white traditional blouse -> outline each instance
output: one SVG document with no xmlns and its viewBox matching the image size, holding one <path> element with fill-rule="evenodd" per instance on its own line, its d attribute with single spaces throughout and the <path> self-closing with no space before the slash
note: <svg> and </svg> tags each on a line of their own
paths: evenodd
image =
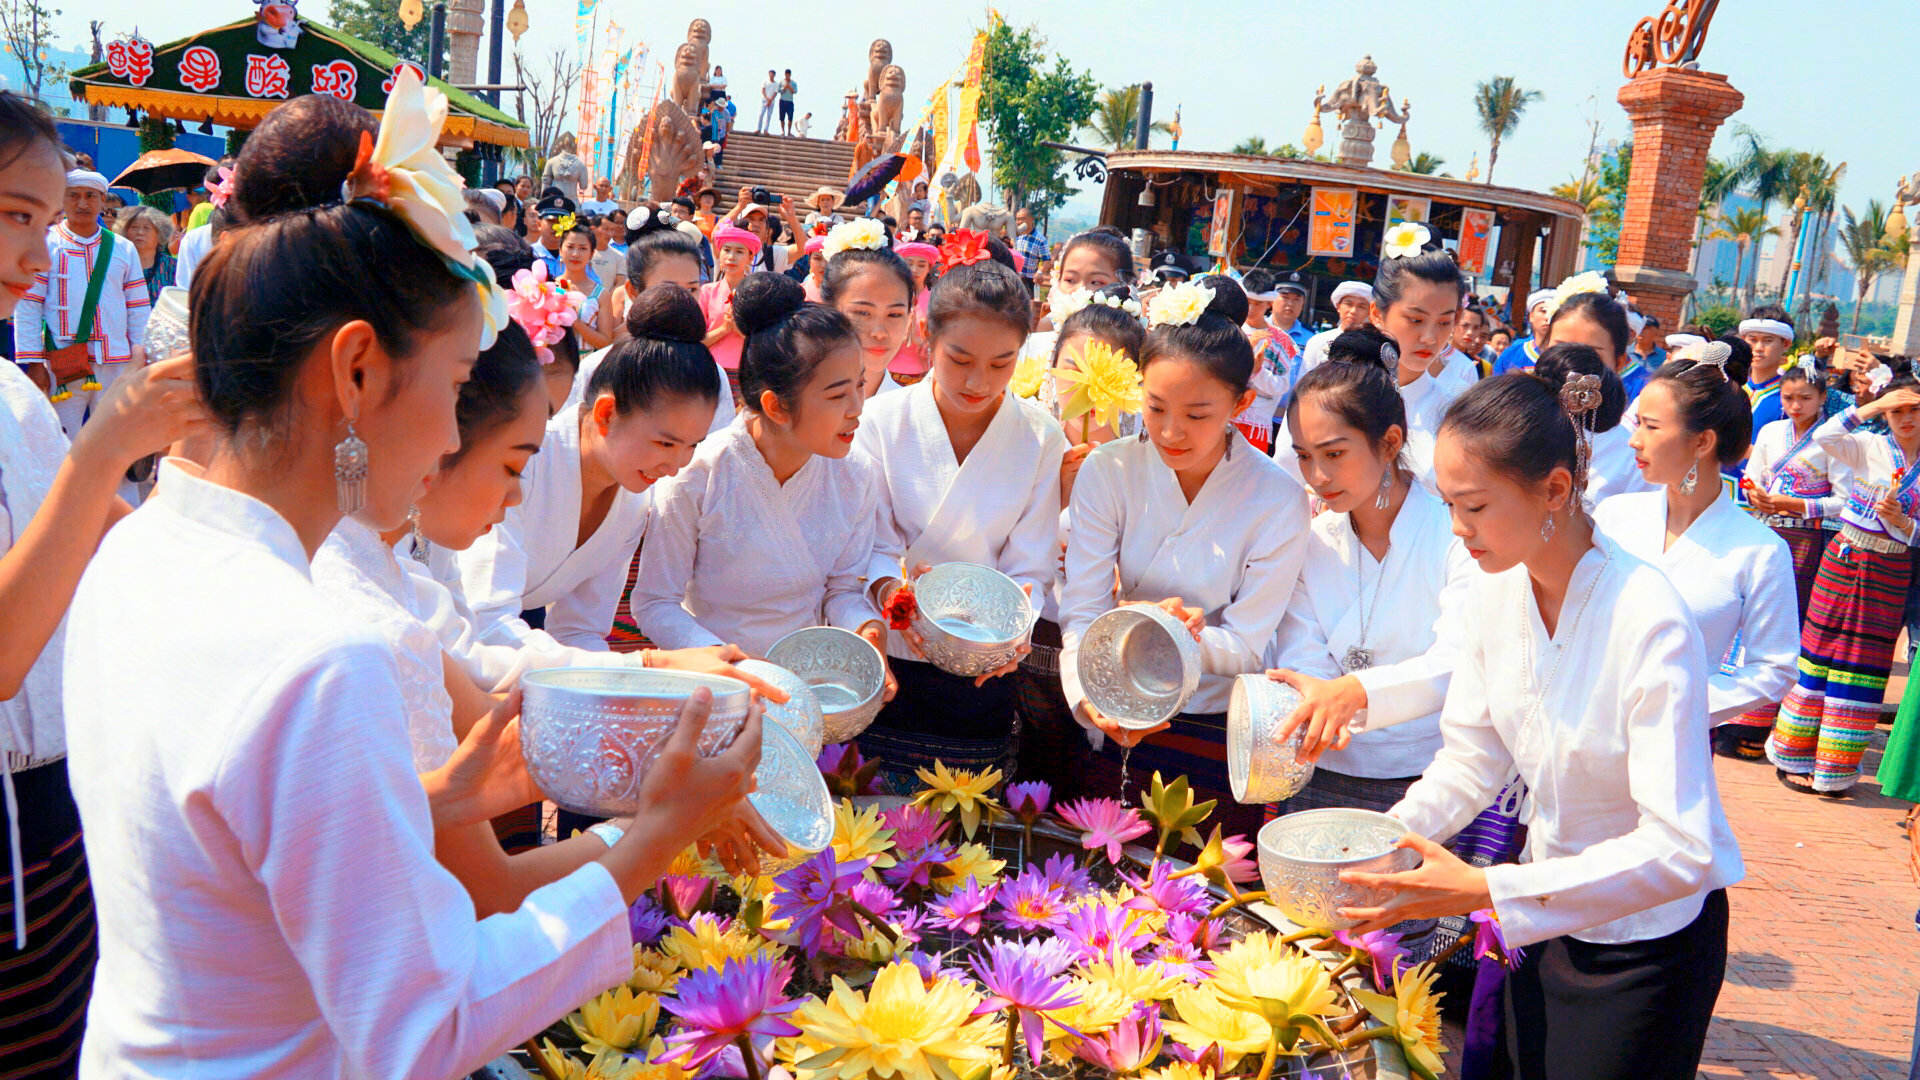
<svg viewBox="0 0 1920 1080">
<path fill-rule="evenodd" d="M 776 480 L 742 418 L 702 442 L 689 466 L 655 486 L 653 518 L 629 605 L 642 632 L 659 647 L 671 649 L 735 643 L 753 656 L 763 656 L 780 637 L 822 623 L 852 630 L 881 618 L 866 595 L 876 501 L 869 461 L 851 455 L 840 460 L 814 455 L 783 484 Z"/>
<path fill-rule="evenodd" d="M 1441 747 L 1440 714 L 1454 662 L 1453 628 L 1470 576 L 1479 571 L 1452 533 L 1450 513 L 1439 499 L 1415 483 L 1391 526 L 1384 560 L 1376 560 L 1355 535 L 1348 515 L 1324 511 L 1313 519 L 1303 567 L 1275 639 L 1269 665 L 1325 679 L 1340 678 L 1350 648 L 1370 650 L 1371 666 L 1353 672 L 1369 698 L 1350 726 L 1356 733 L 1347 749 L 1323 752 L 1318 765 L 1339 774 L 1371 778 L 1402 778 L 1420 775 Z"/>
<path fill-rule="evenodd" d="M 439 638 L 418 609 L 419 598 L 411 577 L 387 544 L 370 528 L 349 516 L 340 522 L 315 554 L 312 564 L 313 585 L 341 612 L 361 620 L 377 632 L 394 656 L 416 771 L 427 772 L 444 765 L 457 746 L 452 727 L 452 700 L 445 687 L 443 653 Z"/>
<path fill-rule="evenodd" d="M 72 345 L 81 320 L 90 277 L 98 260 L 104 226 L 85 239 L 73 235 L 62 222 L 48 230 L 46 240 L 51 266 L 37 275 L 27 293 L 20 299 L 11 321 L 18 364 L 43 364 L 50 334 L 54 348 Z M 128 363 L 134 346 L 144 345 L 151 306 L 143 271 L 132 243 L 116 234 L 88 341 L 90 359 L 95 363 Z"/>
<path fill-rule="evenodd" d="M 1439 376 L 1433 375 L 1430 369 L 1400 388 L 1408 420 L 1406 454 L 1415 475 L 1431 489 L 1433 485 L 1433 456 L 1438 429 L 1450 404 L 1477 379 L 1470 360 L 1449 345 L 1440 358 L 1444 366 Z"/>
<path fill-rule="evenodd" d="M 1815 437 L 1818 423 L 1804 435 L 1795 435 L 1792 419 L 1781 419 L 1764 425 L 1754 438 L 1744 475 L 1764 493 L 1804 499 L 1806 508 L 1799 518 L 1837 523 L 1845 506 L 1851 478 L 1846 467 L 1832 458 Z"/>
<path fill-rule="evenodd" d="M 361 621 L 344 615 L 311 585 L 307 552 L 291 527 L 264 502 L 200 479 L 191 464 L 166 461 L 153 497 L 107 535 L 81 583 L 69 620 L 66 661 L 73 790 L 87 836 L 89 871 L 99 919 L 99 958 L 80 1069 L 82 1077 L 463 1076 L 631 973 L 631 945 L 621 893 L 603 866 L 593 862 L 531 893 L 517 910 L 478 920 L 466 889 L 436 861 L 429 804 L 413 765 L 390 647 Z"/>
<path fill-rule="evenodd" d="M 541 451 L 530 458 L 525 475 L 525 499 L 471 547 L 455 556 L 460 566 L 465 595 L 475 615 L 481 639 L 496 644 L 556 644 L 596 650 L 603 649 L 633 556 L 646 529 L 650 493 L 617 489 L 605 519 L 585 543 L 577 546 L 582 502 L 580 412 L 576 407 L 564 409 L 549 420 Z M 523 610 L 548 608 L 545 630 L 534 630 L 520 617 Z"/>
<path fill-rule="evenodd" d="M 1515 772 L 1530 791 L 1520 811 L 1529 834 L 1522 863 L 1486 868 L 1487 884 L 1507 942 L 1521 947 L 1566 934 L 1598 945 L 1648 941 L 1682 930 L 1698 916 L 1707 893 L 1739 881 L 1745 874 L 1739 850 L 1719 800 L 1709 747 L 1707 711 L 1709 663 L 1691 612 L 1665 576 L 1599 533 L 1571 576 L 1554 635 L 1546 633 L 1525 565 L 1472 578 L 1461 608 L 1461 649 L 1442 714 L 1443 749 L 1391 813 L 1420 835 L 1446 841 L 1493 801 Z"/>
<path fill-rule="evenodd" d="M 934 398 L 931 377 L 899 392 L 869 398 L 856 436 L 855 451 L 872 463 L 876 490 L 874 549 L 867 575 L 870 581 L 899 576 L 903 559 L 908 569 L 922 563 L 966 562 L 992 567 L 1038 594 L 1050 584 L 1056 571 L 1060 462 L 1068 446 L 1055 420 L 1040 408 L 1011 395 L 1002 400 L 988 426 L 963 463 L 958 459 Z M 903 639 L 890 635 L 890 656 L 916 660 Z"/>
<path fill-rule="evenodd" d="M 1591 451 L 1585 492 L 1588 505 L 1595 508 L 1616 495 L 1659 490 L 1644 478 L 1635 461 L 1635 455 L 1629 444 L 1633 430 L 1622 423 L 1606 431 L 1592 434 L 1590 438 Z"/>
<path fill-rule="evenodd" d="M 1230 428 L 1228 450 L 1189 504 L 1175 476 L 1150 441 L 1137 438 L 1112 441 L 1090 454 L 1080 470 L 1069 511 L 1070 533 L 1061 606 L 1062 637 L 1061 673 L 1065 697 L 1077 709 L 1084 698 L 1076 665 L 1079 645 L 1093 619 L 1123 602 L 1158 602 L 1174 596 L 1205 612 L 1206 626 L 1199 635 L 1204 674 L 1186 712 L 1215 714 L 1227 710 L 1233 675 L 1263 670 L 1264 658 L 1294 591 L 1306 555 L 1309 524 L 1304 489 Z M 1118 568 L 1119 596 L 1113 589 Z"/>
<path fill-rule="evenodd" d="M 68 441 L 46 395 L 12 363 L 0 363 L 0 557 L 12 549 L 48 495 L 68 450 Z M 10 774 L 58 760 L 66 754 L 67 742 L 63 717 L 61 683 L 64 623 L 57 626 L 13 697 L 0 701 L 0 750 L 5 750 L 5 773 Z"/>
<path fill-rule="evenodd" d="M 1920 469 L 1909 463 L 1891 436 L 1860 430 L 1862 423 L 1857 406 L 1850 406 L 1822 423 L 1814 432 L 1814 441 L 1829 457 L 1830 461 L 1845 469 L 1848 482 L 1846 498 L 1840 515 L 1843 522 L 1869 533 L 1886 536 L 1912 546 L 1916 539 L 1913 528 L 1901 533 L 1872 509 L 1880 493 L 1897 492 L 1904 513 L 1912 520 L 1920 521 Z"/>
</svg>

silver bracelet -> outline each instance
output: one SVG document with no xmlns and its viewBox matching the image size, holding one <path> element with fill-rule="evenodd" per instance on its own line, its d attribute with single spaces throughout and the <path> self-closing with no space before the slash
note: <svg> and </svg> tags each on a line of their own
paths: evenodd
<svg viewBox="0 0 1920 1080">
<path fill-rule="evenodd" d="M 621 827 L 610 822 L 600 822 L 588 827 L 587 831 L 601 839 L 611 850 L 624 835 L 624 831 Z"/>
</svg>

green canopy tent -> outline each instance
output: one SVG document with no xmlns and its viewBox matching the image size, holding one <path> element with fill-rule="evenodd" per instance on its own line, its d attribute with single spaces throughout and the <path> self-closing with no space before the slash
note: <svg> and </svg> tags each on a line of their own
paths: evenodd
<svg viewBox="0 0 1920 1080">
<path fill-rule="evenodd" d="M 249 130 L 283 101 L 308 93 L 329 93 L 378 113 L 383 109 L 393 75 L 402 63 L 425 75 L 420 66 L 338 30 L 310 21 L 301 21 L 298 37 L 289 48 L 263 45 L 256 20 L 251 18 L 156 47 L 138 38 L 109 44 L 105 61 L 76 70 L 69 79 L 72 97 L 89 104 L 137 109 L 154 116 L 185 121 L 202 120 Z M 465 147 L 480 143 L 522 148 L 530 145 L 526 126 L 505 113 L 437 78 L 426 80 L 449 98 L 450 109 L 442 144 Z"/>
</svg>

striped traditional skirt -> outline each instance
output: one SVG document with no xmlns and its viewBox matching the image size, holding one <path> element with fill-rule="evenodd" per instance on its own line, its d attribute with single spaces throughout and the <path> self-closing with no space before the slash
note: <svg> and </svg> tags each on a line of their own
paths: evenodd
<svg viewBox="0 0 1920 1080">
<path fill-rule="evenodd" d="M 1799 615 L 1804 620 L 1809 613 L 1814 582 L 1828 541 L 1834 534 L 1827 529 L 1773 526 L 1774 531 L 1788 544 L 1793 566 Z M 1775 723 L 1779 709 L 1778 702 L 1758 706 L 1735 719 L 1732 723 L 1755 728 L 1771 728 Z"/>
<path fill-rule="evenodd" d="M 1798 680 L 1783 702 L 1765 750 L 1777 768 L 1792 774 L 1811 775 L 1814 791 L 1844 791 L 1856 783 L 1867 740 L 1879 717 L 1911 573 L 1909 552 L 1883 553 L 1854 546 L 1843 531 L 1830 542 L 1821 563 L 1802 630 Z"/>
<path fill-rule="evenodd" d="M 630 597 L 636 582 L 641 552 L 636 548 L 614 616 L 612 625 L 606 635 L 609 650 L 618 653 L 628 653 L 654 648 L 653 644 L 640 629 L 630 607 Z"/>
<path fill-rule="evenodd" d="M 977 688 L 970 677 L 952 675 L 927 662 L 891 658 L 890 663 L 899 691 L 855 742 L 862 756 L 881 761 L 874 783 L 881 794 L 910 795 L 926 787 L 916 771 L 942 761 L 950 770 L 964 769 L 977 773 L 994 768 L 1013 776 L 1018 725 L 1015 703 L 1017 673 L 990 679 Z"/>
<path fill-rule="evenodd" d="M 61 761 L 24 770 L 12 776 L 18 808 L 27 928 L 26 949 L 17 949 L 14 934 L 14 885 L 9 864 L 0 861 L 0 1076 L 11 1078 L 70 1077 L 76 1074 L 97 952 L 95 917 L 77 810 L 68 787 L 66 763 Z M 0 803 L 0 827 L 4 827 L 5 807 Z"/>
<path fill-rule="evenodd" d="M 1022 658 L 1020 670 L 1010 677 L 1015 680 L 1015 705 L 1020 721 L 1014 778 L 1023 781 L 1044 781 L 1051 786 L 1054 804 L 1080 796 L 1079 787 L 1084 760 L 1092 753 L 1085 730 L 1078 723 L 1064 695 L 1060 678 L 1061 633 L 1058 624 L 1042 618 L 1035 625 L 1028 655 Z"/>
</svg>

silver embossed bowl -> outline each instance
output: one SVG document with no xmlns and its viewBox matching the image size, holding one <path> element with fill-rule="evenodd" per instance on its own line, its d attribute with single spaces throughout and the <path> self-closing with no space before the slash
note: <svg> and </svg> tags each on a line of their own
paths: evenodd
<svg viewBox="0 0 1920 1080">
<path fill-rule="evenodd" d="M 1160 607 L 1145 603 L 1129 603 L 1100 615 L 1089 626 L 1078 651 L 1077 670 L 1087 701 L 1124 728 L 1141 729 L 1152 727 L 1178 714 L 1196 691 L 1202 671 L 1202 659 L 1198 643 L 1184 624 Z"/>
<path fill-rule="evenodd" d="M 1235 677 L 1227 718 L 1228 771 L 1233 798 L 1242 803 L 1263 804 L 1290 798 L 1304 788 L 1315 772 L 1315 765 L 1298 757 L 1306 732 L 1304 724 L 1283 742 L 1277 735 L 1302 700 L 1293 686 L 1271 680 L 1263 674 L 1246 674 Z"/>
<path fill-rule="evenodd" d="M 958 562 L 936 565 L 913 583 L 917 610 L 912 627 L 923 637 L 925 655 L 936 667 L 955 675 L 974 677 L 1002 668 L 1016 658 L 1020 646 L 1027 642 L 1037 613 L 1025 593 L 1012 579 L 988 567 Z"/>
<path fill-rule="evenodd" d="M 1388 891 L 1343 883 L 1338 874 L 1346 869 L 1389 874 L 1414 869 L 1421 861 L 1417 851 L 1392 846 L 1408 831 L 1399 821 L 1381 813 L 1361 809 L 1333 808 L 1303 811 L 1283 816 L 1262 826 L 1257 837 L 1259 867 L 1269 902 L 1299 926 L 1334 930 L 1345 929 L 1357 924 L 1336 914 L 1340 907 L 1374 907 L 1390 897 Z"/>
<path fill-rule="evenodd" d="M 775 686 L 785 692 L 789 699 L 785 704 L 765 700 L 765 715 L 767 719 L 787 729 L 812 756 L 817 758 L 824 745 L 825 722 L 822 709 L 811 687 L 799 675 L 777 664 L 757 659 L 748 659 L 734 663 L 737 669 Z"/>
<path fill-rule="evenodd" d="M 763 724 L 761 756 L 756 772 L 756 790 L 748 796 L 753 806 L 787 844 L 787 855 L 782 859 L 763 858 L 760 870 L 761 875 L 777 874 L 798 865 L 833 842 L 834 817 L 831 797 L 814 759 L 788 729 L 778 724 Z"/>
<path fill-rule="evenodd" d="M 752 694 L 746 684 L 735 679 L 668 670 L 625 668 L 558 668 L 530 672 L 522 677 L 521 745 L 530 776 L 550 800 L 569 811 L 608 818 L 636 812 L 640 786 L 662 742 L 676 726 L 681 709 L 692 692 L 704 686 L 713 693 L 712 709 L 698 746 L 703 757 L 719 754 L 732 744 L 749 711 Z"/>
<path fill-rule="evenodd" d="M 824 743 L 844 743 L 862 733 L 880 712 L 883 702 L 886 673 L 883 659 L 877 649 L 860 635 L 837 627 L 823 626 L 801 629 L 778 640 L 767 653 L 768 660 L 796 674 L 810 686 L 824 716 Z"/>
</svg>

